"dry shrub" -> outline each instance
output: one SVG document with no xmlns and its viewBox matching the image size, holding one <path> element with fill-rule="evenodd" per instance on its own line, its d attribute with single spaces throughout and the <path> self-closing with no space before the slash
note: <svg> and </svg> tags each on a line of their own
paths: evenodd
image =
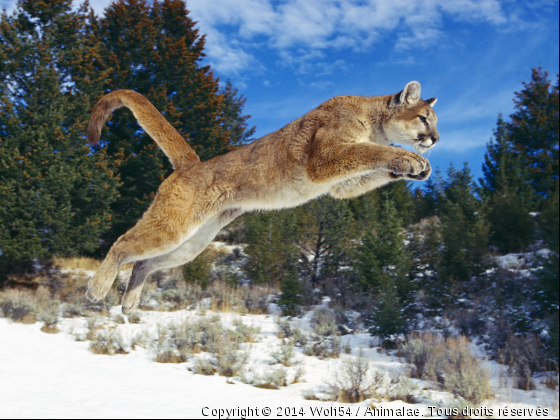
<svg viewBox="0 0 560 420">
<path fill-rule="evenodd" d="M 238 373 L 249 360 L 249 352 L 238 350 L 236 345 L 234 343 L 226 341 L 213 355 L 212 361 L 213 359 L 217 371 L 221 376 L 230 377 L 235 377 Z"/>
<path fill-rule="evenodd" d="M 148 340 L 148 333 L 149 332 L 145 331 L 137 334 L 131 338 L 130 342 L 130 346 L 132 350 L 134 350 L 138 347 L 145 347 Z"/>
<path fill-rule="evenodd" d="M 208 359 L 197 357 L 194 364 L 193 371 L 195 374 L 199 374 L 209 376 L 214 375 L 217 371 L 215 365 Z"/>
<path fill-rule="evenodd" d="M 262 373 L 264 374 L 248 373 L 244 373 L 240 375 L 240 379 L 243 383 L 251 385 L 258 388 L 275 390 L 279 389 L 288 385 L 288 373 L 286 369 L 281 367 Z"/>
<path fill-rule="evenodd" d="M 341 402 L 350 403 L 356 403 L 364 400 L 370 396 L 372 387 L 370 375 L 370 368 L 369 361 L 364 357 L 359 356 L 355 358 L 348 358 L 343 360 L 341 368 L 337 376 L 335 384 L 336 393 L 338 396 L 337 400 Z"/>
<path fill-rule="evenodd" d="M 249 359 L 249 353 L 240 350 L 242 343 L 256 340 L 257 329 L 248 326 L 237 320 L 235 330 L 227 329 L 217 320 L 207 318 L 191 322 L 187 321 L 180 324 L 167 326 L 159 329 L 158 338 L 151 347 L 155 362 L 166 363 L 180 363 L 185 362 L 195 354 L 203 352 L 210 353 L 209 357 L 196 357 L 193 370 L 197 374 L 210 375 L 217 373 L 222 376 L 231 377 L 235 376 Z"/>
<path fill-rule="evenodd" d="M 277 292 L 274 288 L 267 286 L 233 286 L 223 281 L 214 281 L 204 288 L 201 284 L 194 282 L 186 282 L 180 279 L 168 277 L 157 283 L 157 288 L 153 283 L 149 284 L 141 298 L 139 308 L 147 310 L 174 311 L 184 309 L 193 309 L 197 307 L 203 310 L 208 309 L 223 312 L 236 312 L 244 315 L 248 313 L 253 314 L 264 314 L 268 313 L 269 296 Z"/>
<path fill-rule="evenodd" d="M 442 380 L 442 373 L 441 368 L 445 362 L 445 344 L 441 337 L 429 333 L 412 334 L 408 341 L 400 350 L 400 354 L 405 357 L 406 361 L 411 365 L 410 377 L 434 381 Z"/>
<path fill-rule="evenodd" d="M 478 361 L 472 353 L 468 339 L 464 336 L 444 339 L 429 333 L 413 334 L 405 345 L 401 347 L 400 352 L 411 365 L 411 376 L 440 383 L 444 388 L 473 403 L 478 404 L 491 395 L 491 391 L 488 373 L 478 365 Z"/>
<path fill-rule="evenodd" d="M 94 316 L 86 319 L 86 323 L 87 331 L 85 337 L 85 339 L 90 341 L 93 340 L 97 332 L 103 328 L 101 316 Z"/>
<path fill-rule="evenodd" d="M 298 359 L 297 361 L 294 349 L 294 343 L 281 344 L 276 350 L 273 350 L 270 354 L 272 363 L 274 364 L 279 363 L 286 367 L 290 367 L 302 363 Z"/>
<path fill-rule="evenodd" d="M 501 363 L 506 364 L 509 368 L 510 373 L 516 378 L 516 385 L 519 389 L 528 390 L 536 389 L 532 377 L 535 373 L 546 370 L 546 361 L 543 355 L 541 339 L 534 334 L 518 335 L 511 334 L 506 341 L 505 347 L 499 359 Z"/>
<path fill-rule="evenodd" d="M 46 285 L 53 296 L 55 296 L 62 302 L 61 309 L 61 317 L 78 317 L 87 316 L 93 313 L 108 313 L 109 309 L 119 303 L 119 294 L 114 286 L 104 299 L 97 303 L 93 303 L 86 299 L 85 294 L 90 277 L 83 273 L 68 273 L 54 272 L 49 276 L 49 280 Z M 116 282 L 121 282 L 118 278 Z"/>
<path fill-rule="evenodd" d="M 180 354 L 178 354 L 171 350 L 166 350 L 164 349 L 156 354 L 154 360 L 155 362 L 164 364 L 167 363 L 176 364 L 185 362 L 187 359 Z"/>
<path fill-rule="evenodd" d="M 199 284 L 193 283 L 187 283 L 176 277 L 167 277 L 158 282 L 158 289 L 148 290 L 142 298 L 140 308 L 143 309 L 155 309 L 167 311 L 174 311 L 184 309 L 193 309 L 206 297 L 206 293 Z M 154 302 L 156 302 L 156 306 L 154 308 Z"/>
<path fill-rule="evenodd" d="M 369 361 L 364 355 L 362 350 L 360 349 L 357 357 L 348 357 L 344 359 L 335 375 L 333 380 L 326 380 L 326 394 L 331 396 L 328 399 L 345 403 L 357 403 L 371 397 L 375 388 L 382 380 L 384 375 L 372 369 Z"/>
<path fill-rule="evenodd" d="M 156 362 L 171 363 L 177 363 L 186 362 L 192 355 L 203 352 L 210 352 L 214 357 L 214 365 L 217 372 L 224 376 L 232 376 L 227 372 L 236 370 L 235 365 L 235 356 L 230 352 L 239 350 L 242 343 L 256 342 L 260 329 L 243 324 L 240 320 L 235 321 L 235 330 L 224 328 L 220 321 L 212 318 L 207 318 L 194 321 L 185 321 L 179 324 L 173 324 L 160 328 L 158 332 L 158 338 L 152 345 L 152 351 Z M 228 358 L 231 362 L 228 368 Z"/>
<path fill-rule="evenodd" d="M 207 324 L 202 322 L 192 323 L 186 321 L 178 325 L 172 324 L 158 329 L 158 337 L 154 343 L 152 343 L 151 350 L 154 356 L 155 361 L 161 363 L 179 363 L 186 362 L 194 353 L 200 353 L 202 344 L 208 340 L 207 335 L 208 335 Z"/>
<path fill-rule="evenodd" d="M 258 341 L 260 337 L 259 335 L 261 331 L 260 327 L 250 326 L 243 323 L 241 319 L 237 319 L 233 321 L 233 326 L 235 327 L 234 334 L 234 341 L 246 343 L 254 343 Z"/>
<path fill-rule="evenodd" d="M 95 354 L 111 355 L 124 354 L 129 354 L 125 349 L 125 344 L 121 335 L 114 330 L 99 330 L 94 333 L 89 347 L 90 351 Z"/>
<path fill-rule="evenodd" d="M 39 308 L 37 312 L 37 319 L 45 324 L 44 325 L 41 330 L 47 333 L 56 333 L 59 331 L 56 327 L 59 319 L 60 311 L 60 302 L 55 299 L 45 297 L 43 298 L 39 298 Z M 40 288 L 35 295 L 39 296 L 42 294 Z"/>
<path fill-rule="evenodd" d="M 35 292 L 25 289 L 8 289 L 0 294 L 0 310 L 4 317 L 11 319 L 16 322 L 27 324 L 33 324 L 38 320 L 45 323 L 45 327 L 49 332 L 53 332 L 58 321 L 60 302 L 56 299 L 52 298 L 47 288 L 40 285 Z"/>
<path fill-rule="evenodd" d="M 263 285 L 251 285 L 232 286 L 225 282 L 219 281 L 215 281 L 206 289 L 211 299 L 211 309 L 215 311 L 228 312 L 237 312 L 243 314 L 264 314 L 268 313 L 268 308 L 269 296 L 278 292 L 275 287 Z"/>
<path fill-rule="evenodd" d="M 249 359 L 249 352 L 238 350 L 237 346 L 234 343 L 223 340 L 209 358 L 196 357 L 193 370 L 195 374 L 212 375 L 216 373 L 222 376 L 229 377 L 233 377 L 237 375 L 248 361 Z"/>
<path fill-rule="evenodd" d="M 4 317 L 11 319 L 16 322 L 27 323 L 35 323 L 35 314 L 38 308 L 38 304 L 32 291 L 25 290 L 13 289 L 8 289 L 0 295 L 0 309 Z"/>
<path fill-rule="evenodd" d="M 338 336 L 339 332 L 336 315 L 334 311 L 328 308 L 322 307 L 314 310 L 313 315 L 311 319 L 311 325 L 316 334 L 323 337 Z"/>
<path fill-rule="evenodd" d="M 391 401 L 397 401 L 395 400 L 403 401 L 410 404 L 414 404 L 420 401 L 415 394 L 418 389 L 407 376 L 398 374 L 400 375 L 389 375 L 387 383 L 385 385 L 381 395 L 384 400 Z"/>
<path fill-rule="evenodd" d="M 445 376 L 444 383 L 445 388 L 449 389 L 466 400 L 476 404 L 480 403 L 491 396 L 491 390 L 488 372 L 479 366 L 477 358 L 473 356 L 469 342 L 467 338 L 463 336 L 455 338 L 450 338 L 446 340 L 447 346 L 447 362 L 443 368 Z"/>
<path fill-rule="evenodd" d="M 341 347 L 341 341 L 334 311 L 328 308 L 322 307 L 314 310 L 311 320 L 311 325 L 315 333 L 307 336 L 303 334 L 299 337 L 294 336 L 293 340 L 297 343 L 297 338 L 300 339 L 300 344 L 304 349 L 304 354 L 310 356 L 315 356 L 321 359 L 336 358 L 340 357 Z"/>
<path fill-rule="evenodd" d="M 551 373 L 547 374 L 543 382 L 544 385 L 549 389 L 553 390 L 553 391 L 557 389 L 559 384 L 559 379 L 558 372 L 554 373 Z"/>
<path fill-rule="evenodd" d="M 135 312 L 131 314 L 128 319 L 130 324 L 139 324 L 141 321 L 141 317 L 139 313 L 137 312 Z"/>
<path fill-rule="evenodd" d="M 309 342 L 304 346 L 303 351 L 305 355 L 317 357 L 321 359 L 337 358 L 340 356 L 341 348 L 341 341 L 339 337 L 334 337 L 331 336 L 323 338 L 319 337 L 317 342 L 313 337 L 309 339 Z"/>
<path fill-rule="evenodd" d="M 87 316 L 90 312 L 86 309 L 85 302 L 64 302 L 61 307 L 61 313 L 62 317 L 66 318 L 70 318 Z"/>
<path fill-rule="evenodd" d="M 294 334 L 294 328 L 292 327 L 287 319 L 283 319 L 279 317 L 275 319 L 275 322 L 278 328 L 277 337 L 281 339 L 287 338 L 291 338 Z"/>
</svg>

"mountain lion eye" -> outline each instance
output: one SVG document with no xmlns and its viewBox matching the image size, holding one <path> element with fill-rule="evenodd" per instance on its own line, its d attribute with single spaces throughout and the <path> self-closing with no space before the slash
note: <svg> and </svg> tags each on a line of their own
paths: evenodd
<svg viewBox="0 0 560 420">
<path fill-rule="evenodd" d="M 418 118 L 424 123 L 428 122 L 427 121 L 426 117 L 420 115 Z"/>
</svg>

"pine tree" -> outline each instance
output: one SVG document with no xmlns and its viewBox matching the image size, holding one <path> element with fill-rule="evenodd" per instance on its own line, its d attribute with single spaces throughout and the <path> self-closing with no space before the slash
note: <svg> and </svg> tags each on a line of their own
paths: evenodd
<svg viewBox="0 0 560 420">
<path fill-rule="evenodd" d="M 488 240 L 489 228 L 482 212 L 482 204 L 476 196 L 476 186 L 473 182 L 471 172 L 466 162 L 460 172 L 451 165 L 448 171 L 448 177 L 444 186 L 444 195 L 440 207 L 443 240 L 445 245 L 442 263 L 444 275 L 451 279 L 465 281 L 482 273 L 486 265 L 486 255 L 488 251 Z"/>
<path fill-rule="evenodd" d="M 390 183 L 382 187 L 378 190 L 378 194 L 382 197 L 386 195 L 390 196 L 391 200 L 394 204 L 396 210 L 403 225 L 404 226 L 408 226 L 414 222 L 414 202 L 412 193 L 410 187 L 411 182 L 401 180 L 399 181 Z"/>
<path fill-rule="evenodd" d="M 390 348 L 394 346 L 394 342 L 390 337 L 404 332 L 406 327 L 406 320 L 405 313 L 399 300 L 396 287 L 388 287 L 385 291 L 379 298 L 370 318 L 368 320 L 370 334 L 374 336 L 380 336 L 383 340 L 383 347 Z"/>
<path fill-rule="evenodd" d="M 295 245 L 295 236 L 296 228 L 294 211 L 287 211 L 273 212 L 261 214 L 254 214 L 245 216 L 244 234 L 247 245 L 244 251 L 247 255 L 247 259 L 243 269 L 250 280 L 256 284 L 279 284 L 289 269 L 297 264 L 298 256 L 298 251 Z"/>
<path fill-rule="evenodd" d="M 415 283 L 418 290 L 416 301 L 419 310 L 426 316 L 441 316 L 443 310 L 450 303 L 452 284 L 442 271 L 444 246 L 441 222 L 436 215 L 414 226 L 411 233 L 411 240 L 408 248 L 412 254 L 412 265 L 410 273 L 410 277 Z"/>
<path fill-rule="evenodd" d="M 0 25 L 0 78 L 3 82 L 0 89 L 0 192 L 3 201 L 0 210 L 0 272 L 4 275 L 29 265 L 31 259 L 59 255 L 74 255 L 93 251 L 98 245 L 100 234 L 109 228 L 112 214 L 109 206 L 116 198 L 117 181 L 109 167 L 104 152 L 92 154 L 85 141 L 84 134 L 88 116 L 86 111 L 101 90 L 102 66 L 98 60 L 99 46 L 92 34 L 91 25 L 92 16 L 86 5 L 72 13 L 70 0 L 42 1 L 21 0 L 12 15 L 2 14 Z"/>
<path fill-rule="evenodd" d="M 507 125 L 513 143 L 523 163 L 529 169 L 531 182 L 534 191 L 542 197 L 552 194 L 558 181 L 559 159 L 559 88 L 558 75 L 556 85 L 552 86 L 547 73 L 540 68 L 533 68 L 530 82 L 523 83 L 524 89 L 515 94 L 515 111 L 511 116 L 511 121 Z"/>
<path fill-rule="evenodd" d="M 550 255 L 541 262 L 543 267 L 538 274 L 540 281 L 542 291 L 540 299 L 546 309 L 557 313 L 560 294 L 559 261 L 559 235 L 560 229 L 559 222 L 560 218 L 559 207 L 559 193 L 557 184 L 554 193 L 543 202 L 543 210 L 540 216 L 540 224 L 543 238 L 546 246 L 552 251 Z"/>
<path fill-rule="evenodd" d="M 298 277 L 297 269 L 293 266 L 288 268 L 283 277 L 281 285 L 281 295 L 279 299 L 278 304 L 282 311 L 282 315 L 287 316 L 297 316 L 300 310 L 300 307 L 302 303 L 302 285 Z"/>
<path fill-rule="evenodd" d="M 100 21 L 97 35 L 103 45 L 102 58 L 111 70 L 104 87 L 106 92 L 118 89 L 131 89 L 145 95 L 196 151 L 203 161 L 227 152 L 247 140 L 253 134 L 253 129 L 248 129 L 246 121 L 249 117 L 241 113 L 245 101 L 228 82 L 222 90 L 219 82 L 208 66 L 201 65 L 204 54 L 205 38 L 199 34 L 183 0 L 166 0 L 149 2 L 145 0 L 117 0 L 106 9 L 104 17 Z M 152 200 L 163 179 L 169 175 L 172 169 L 167 159 L 152 139 L 141 130 L 131 112 L 121 108 L 114 113 L 102 137 L 103 143 L 122 181 L 119 200 L 112 206 L 115 216 L 113 228 L 105 237 L 107 246 L 111 244 L 137 221 Z"/>
<path fill-rule="evenodd" d="M 415 217 L 414 221 L 418 221 L 422 219 L 436 215 L 440 204 L 441 204 L 443 193 L 443 186 L 444 182 L 439 169 L 437 167 L 432 175 L 424 184 L 421 188 L 417 188 L 414 194 L 414 200 L 413 200 L 415 207 L 414 213 Z"/>
<path fill-rule="evenodd" d="M 521 250 L 532 242 L 534 237 L 534 222 L 530 212 L 534 205 L 534 193 L 532 189 L 520 155 L 514 149 L 507 126 L 500 116 L 494 135 L 494 140 L 488 144 L 483 167 L 484 178 L 480 180 L 482 197 L 484 197 L 487 217 L 491 227 L 490 243 L 496 246 L 505 253 Z"/>
<path fill-rule="evenodd" d="M 411 256 L 404 243 L 405 235 L 402 224 L 393 202 L 388 194 L 383 195 L 380 207 L 375 214 L 373 228 L 366 231 L 362 239 L 362 244 L 359 248 L 359 258 L 356 266 L 362 284 L 367 291 L 374 294 L 381 294 L 391 288 L 396 287 L 399 299 L 404 302 L 410 298 L 413 290 L 413 285 L 409 277 Z"/>
<path fill-rule="evenodd" d="M 347 202 L 326 196 L 309 203 L 295 210 L 297 222 L 297 236 L 296 243 L 300 250 L 300 270 L 303 276 L 309 280 L 314 287 L 328 279 L 338 278 L 341 274 L 340 269 L 342 264 L 347 261 L 351 248 L 349 235 L 352 231 L 352 215 Z"/>
</svg>

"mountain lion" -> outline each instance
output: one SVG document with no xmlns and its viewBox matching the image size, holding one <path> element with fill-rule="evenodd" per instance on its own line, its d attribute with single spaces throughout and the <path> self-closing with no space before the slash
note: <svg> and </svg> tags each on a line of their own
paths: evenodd
<svg viewBox="0 0 560 420">
<path fill-rule="evenodd" d="M 426 180 L 431 174 L 429 161 L 416 153 L 389 145 L 394 142 L 409 144 L 422 154 L 438 143 L 437 118 L 432 108 L 437 99 L 421 100 L 419 82 L 411 82 L 398 94 L 372 97 L 340 96 L 332 98 L 286 126 L 247 145 L 203 163 L 182 137 L 146 98 L 130 90 L 119 90 L 102 97 L 94 107 L 87 133 L 90 144 L 98 144 L 102 127 L 113 110 L 123 106 L 130 108 L 142 128 L 154 139 L 171 161 L 174 171 L 162 184 L 152 204 L 135 226 L 118 239 L 108 253 L 106 258 L 88 285 L 87 297 L 94 302 L 103 299 L 108 292 L 122 264 L 135 262 L 122 303 L 122 312 L 128 315 L 137 307 L 143 285 L 148 275 L 156 270 L 178 266 L 191 261 L 202 252 L 222 228 L 244 212 L 294 207 L 326 194 L 341 199 L 356 197 L 396 179 Z"/>
</svg>

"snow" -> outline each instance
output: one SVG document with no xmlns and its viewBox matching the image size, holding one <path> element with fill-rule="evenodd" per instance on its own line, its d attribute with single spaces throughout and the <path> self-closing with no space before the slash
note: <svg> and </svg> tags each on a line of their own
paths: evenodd
<svg viewBox="0 0 560 420">
<path fill-rule="evenodd" d="M 537 251 L 533 252 L 523 253 L 512 253 L 501 256 L 494 257 L 497 265 L 504 269 L 519 270 L 533 263 L 535 259 L 541 258 L 549 258 L 552 253 L 552 251 L 546 248 L 542 248 Z"/>
<path fill-rule="evenodd" d="M 53 418 L 183 418 L 200 417 L 204 414 L 227 417 L 227 413 L 210 411 L 216 409 L 272 408 L 271 418 L 278 417 L 278 409 L 294 409 L 297 415 L 301 408 L 305 418 L 312 418 L 311 407 L 329 408 L 341 407 L 362 418 L 370 401 L 354 404 L 306 400 L 303 394 L 311 392 L 319 397 L 327 379 L 332 379 L 344 358 L 356 357 L 359 348 L 370 361 L 373 369 L 398 375 L 406 373 L 406 366 L 402 359 L 371 347 L 373 340 L 366 332 L 342 336 L 342 347 L 347 343 L 352 347 L 352 355 L 341 354 L 341 359 L 322 360 L 302 354 L 301 349 L 295 349 L 305 371 L 303 381 L 277 390 L 259 389 L 225 377 L 196 375 L 188 370 L 192 363 L 170 364 L 155 363 L 148 350 L 140 347 L 126 355 L 105 356 L 92 354 L 88 349 L 89 342 L 75 341 L 74 336 L 83 334 L 86 324 L 85 318 L 62 319 L 59 325 L 61 333 L 53 335 L 40 332 L 41 324 L 23 325 L 0 319 L 0 418 L 26 418 L 30 417 Z M 524 408 L 533 410 L 533 417 L 537 418 L 535 409 L 540 406 L 549 410 L 551 418 L 558 418 L 558 393 L 540 384 L 535 391 L 523 391 L 513 388 L 506 368 L 492 361 L 486 360 L 482 362 L 491 374 L 495 397 L 481 405 L 494 408 Z M 257 373 L 272 369 L 269 353 L 283 342 L 276 337 L 277 327 L 274 317 L 267 315 L 241 315 L 233 313 L 218 313 L 222 323 L 228 327 L 239 317 L 247 325 L 258 326 L 261 330 L 260 341 L 246 344 L 251 356 L 249 367 Z M 159 326 L 204 316 L 216 316 L 217 313 L 184 310 L 175 312 L 141 312 L 142 323 L 116 325 L 109 316 L 103 319 L 106 328 L 116 329 L 126 340 L 139 333 L 155 334 Z M 436 390 L 424 381 L 410 379 L 411 383 L 418 391 L 421 403 L 411 404 L 400 401 L 375 401 L 375 407 L 420 409 L 421 415 L 429 415 L 429 406 L 446 407 L 454 406 L 454 397 L 450 393 Z M 290 321 L 301 328 L 308 328 L 312 313 L 308 312 L 303 317 Z M 243 411 L 229 411 L 230 417 L 239 418 L 243 416 Z M 112 317 L 120 312 L 120 307 L 113 307 L 111 313 Z M 320 306 L 329 305 L 326 298 Z"/>
</svg>

